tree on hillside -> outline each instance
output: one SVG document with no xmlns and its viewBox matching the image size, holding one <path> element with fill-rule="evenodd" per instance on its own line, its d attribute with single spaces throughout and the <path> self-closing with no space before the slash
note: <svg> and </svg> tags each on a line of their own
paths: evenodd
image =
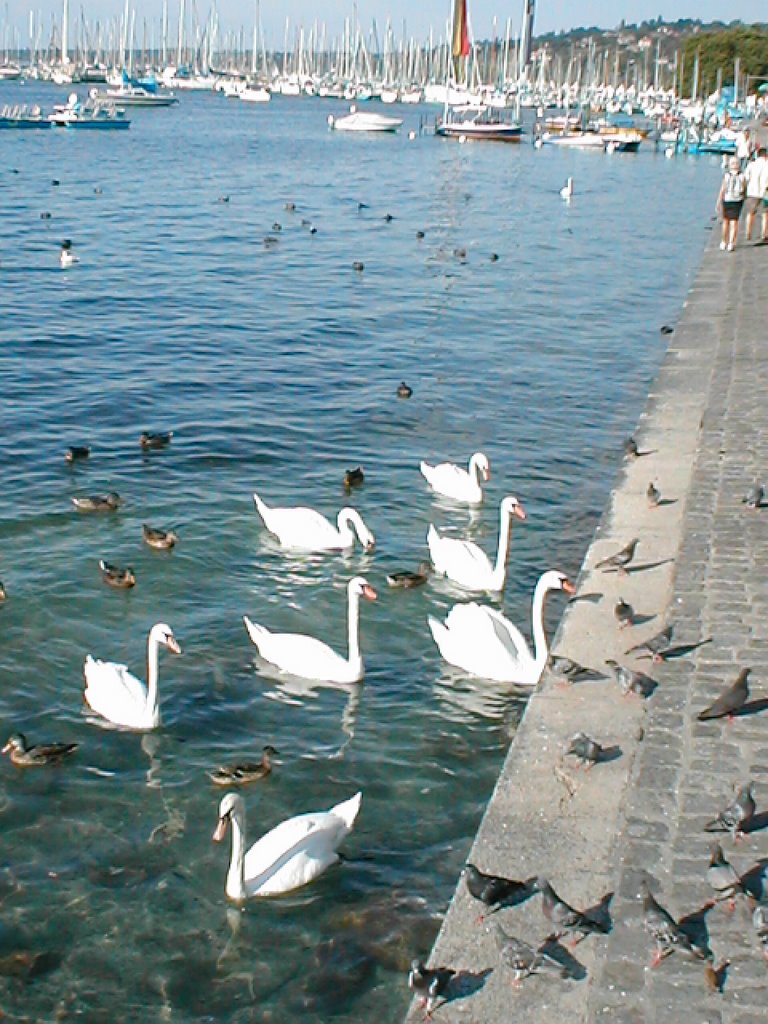
<svg viewBox="0 0 768 1024">
<path fill-rule="evenodd" d="M 698 52 L 700 61 L 699 78 L 699 95 L 708 95 L 716 88 L 718 70 L 722 71 L 722 85 L 734 85 L 735 58 L 739 57 L 742 80 L 744 75 L 768 78 L 768 30 L 742 25 L 735 28 L 714 32 L 704 32 L 687 38 L 683 46 L 684 76 L 682 91 L 683 95 L 690 95 L 695 57 Z M 750 91 L 754 91 L 759 82 L 754 80 L 750 84 Z"/>
</svg>

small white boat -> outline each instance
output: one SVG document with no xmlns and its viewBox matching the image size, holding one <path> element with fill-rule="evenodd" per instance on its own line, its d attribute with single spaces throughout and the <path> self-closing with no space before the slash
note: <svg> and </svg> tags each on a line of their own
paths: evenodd
<svg viewBox="0 0 768 1024">
<path fill-rule="evenodd" d="M 118 108 L 112 103 L 100 103 L 92 97 L 82 104 L 74 91 L 69 96 L 66 104 L 57 104 L 47 119 L 53 127 L 83 130 L 127 130 L 130 126 L 130 120 L 126 119 L 124 110 Z"/>
<path fill-rule="evenodd" d="M 178 98 L 171 93 L 152 92 L 142 86 L 122 85 L 96 94 L 93 99 L 103 102 L 113 102 L 122 106 L 167 107 L 179 103 Z"/>
<path fill-rule="evenodd" d="M 342 117 L 336 118 L 332 115 L 328 115 L 328 125 L 335 130 L 353 132 L 395 132 L 403 123 L 402 119 L 367 111 L 358 111 L 352 106 L 349 114 Z"/>
<path fill-rule="evenodd" d="M 271 94 L 266 88 L 259 86 L 247 86 L 239 91 L 239 98 L 243 101 L 254 103 L 260 103 L 269 102 L 271 98 Z"/>
<path fill-rule="evenodd" d="M 520 142 L 523 134 L 522 125 L 517 121 L 507 121 L 502 118 L 498 109 L 482 104 L 464 104 L 460 106 L 446 106 L 443 117 L 436 125 L 435 134 L 442 137 L 459 139 L 461 141 L 487 141 Z"/>
</svg>

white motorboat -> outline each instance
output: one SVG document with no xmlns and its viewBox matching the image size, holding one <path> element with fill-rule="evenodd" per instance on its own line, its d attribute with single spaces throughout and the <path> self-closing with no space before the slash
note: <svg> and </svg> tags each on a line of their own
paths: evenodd
<svg viewBox="0 0 768 1024">
<path fill-rule="evenodd" d="M 348 115 L 337 118 L 332 115 L 328 115 L 328 125 L 335 130 L 353 132 L 395 132 L 403 124 L 402 119 L 367 111 L 357 111 L 353 105 Z"/>
<path fill-rule="evenodd" d="M 243 101 L 254 103 L 262 103 L 269 102 L 271 98 L 270 92 L 265 88 L 261 86 L 247 86 L 239 91 L 239 98 Z"/>
<path fill-rule="evenodd" d="M 170 93 L 153 92 L 141 86 L 127 85 L 122 85 L 96 94 L 93 98 L 100 102 L 113 102 L 121 106 L 168 107 L 179 102 L 177 97 Z"/>
</svg>

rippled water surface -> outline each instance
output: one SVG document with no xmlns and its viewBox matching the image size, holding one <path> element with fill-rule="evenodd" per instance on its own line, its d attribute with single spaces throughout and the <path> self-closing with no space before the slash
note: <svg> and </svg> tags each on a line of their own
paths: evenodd
<svg viewBox="0 0 768 1024">
<path fill-rule="evenodd" d="M 665 347 L 659 325 L 674 322 L 704 246 L 719 173 L 715 162 L 665 159 L 648 148 L 634 156 L 454 144 L 426 136 L 408 139 L 424 111 L 403 108 L 404 130 L 395 137 L 346 136 L 326 130 L 330 102 L 281 99 L 258 107 L 195 94 L 172 110 L 134 111 L 128 133 L 1 132 L 0 367 L 2 371 L 0 574 L 9 596 L 0 610 L 0 713 L 7 733 L 22 729 L 32 741 L 77 740 L 79 752 L 60 768 L 24 772 L 0 763 L 2 1009 L 14 1019 L 113 1021 L 119 1005 L 121 1021 L 397 1021 L 408 1001 L 404 972 L 411 957 L 429 949 L 523 707 L 514 693 L 446 670 L 425 625 L 428 613 L 443 615 L 457 595 L 439 581 L 411 593 L 388 589 L 384 575 L 426 557 L 425 532 L 431 520 L 495 551 L 500 497 L 514 492 L 529 514 L 514 530 L 504 610 L 528 632 L 531 586 L 544 568 L 576 573 Z M 342 864 L 296 895 L 232 910 L 223 895 L 229 847 L 211 843 L 220 795 L 205 773 L 224 760 L 257 756 L 266 742 L 282 754 L 271 779 L 244 790 L 252 838 L 294 813 L 326 808 L 362 789 L 364 802 Z M 273 677 L 257 666 L 241 615 L 277 628 L 314 634 L 343 649 L 346 639 L 345 584 L 364 573 L 380 596 L 361 610 L 366 683 L 342 690 Z M 86 653 L 125 663 L 143 677 L 147 629 L 159 619 L 172 624 L 184 656 L 160 656 L 162 729 L 146 736 L 99 727 L 82 710 L 82 666 Z M 377 535 L 375 554 L 286 556 L 265 533 L 253 508 L 252 491 L 277 504 L 309 504 L 330 515 L 350 501 Z M 433 500 L 418 471 L 419 459 L 464 461 L 477 448 L 489 454 L 493 471 L 484 508 L 475 514 Z M 114 515 L 79 515 L 69 499 L 114 488 L 126 501 Z M 135 568 L 136 589 L 116 592 L 100 581 L 99 558 Z M 0 103 L 61 100 L 53 87 L 2 84 Z M 177 529 L 179 547 L 164 554 L 141 545 L 141 523 Z M 142 430 L 174 430 L 170 448 L 143 456 L 137 441 Z M 82 263 L 66 272 L 57 265 L 59 240 L 71 237 Z M 93 448 L 89 461 L 69 468 L 62 452 L 78 442 Z M 365 485 L 345 497 L 343 470 L 361 464 Z M 567 206 L 557 192 L 571 174 L 576 196 Z M 411 400 L 395 397 L 401 379 L 414 387 Z M 563 604 L 552 598 L 550 628 Z"/>
</svg>

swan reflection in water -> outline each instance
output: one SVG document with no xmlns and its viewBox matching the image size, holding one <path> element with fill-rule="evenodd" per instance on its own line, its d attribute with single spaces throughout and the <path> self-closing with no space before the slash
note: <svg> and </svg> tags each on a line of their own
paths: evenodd
<svg viewBox="0 0 768 1024">
<path fill-rule="evenodd" d="M 474 722 L 478 717 L 501 722 L 509 716 L 510 708 L 522 707 L 524 703 L 530 696 L 530 689 L 469 675 L 460 669 L 445 664 L 440 675 L 434 682 L 434 693 L 441 705 L 441 712 L 447 720 L 464 724 Z"/>
<path fill-rule="evenodd" d="M 334 690 L 346 695 L 346 700 L 342 708 L 340 723 L 344 738 L 338 746 L 332 747 L 326 756 L 330 759 L 343 759 L 345 753 L 355 736 L 358 710 L 363 689 L 363 682 L 347 683 L 340 683 L 310 680 L 280 672 L 273 666 L 257 657 L 253 662 L 260 674 L 275 684 L 273 689 L 265 691 L 264 696 L 269 699 L 296 706 L 303 706 L 307 701 L 318 699 L 324 690 Z M 305 755 L 310 758 L 320 757 L 319 752 Z"/>
</svg>

